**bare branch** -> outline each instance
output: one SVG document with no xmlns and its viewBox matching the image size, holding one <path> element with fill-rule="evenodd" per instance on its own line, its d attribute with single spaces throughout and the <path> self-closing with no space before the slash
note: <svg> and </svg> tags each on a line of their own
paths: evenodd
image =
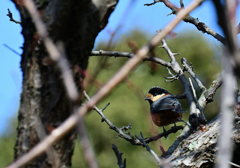
<svg viewBox="0 0 240 168">
<path fill-rule="evenodd" d="M 198 30 L 204 33 L 206 33 L 212 36 L 216 39 L 224 44 L 225 44 L 225 38 L 221 36 L 221 35 L 217 33 L 206 25 L 205 23 L 199 21 L 198 18 L 195 18 L 189 15 L 188 15 L 182 20 L 184 21 L 192 24 L 195 25 Z M 172 14 L 176 14 L 182 9 L 178 7 L 177 7 L 169 1 L 167 0 L 163 0 L 159 1 L 164 3 L 166 7 L 170 8 L 172 11 L 171 15 Z M 159 2 L 158 0 L 156 1 Z M 154 4 L 156 3 L 151 3 Z M 146 5 L 149 6 L 151 5 Z"/>
<path fill-rule="evenodd" d="M 175 126 L 171 127 L 171 129 L 155 136 L 150 138 L 146 138 L 143 140 L 147 143 L 149 143 L 153 141 L 157 141 L 159 139 L 163 137 L 167 137 L 169 134 L 174 133 L 175 133 L 179 130 L 183 129 L 183 126 Z"/>
<path fill-rule="evenodd" d="M 183 0 L 180 0 L 180 4 L 181 8 L 184 8 L 184 5 Z"/>
<path fill-rule="evenodd" d="M 17 21 L 14 19 L 13 20 L 13 16 L 10 10 L 11 9 L 8 9 L 8 13 L 7 16 L 11 19 L 9 20 L 17 24 L 21 24 L 21 22 Z"/>
<path fill-rule="evenodd" d="M 233 166 L 239 168 L 240 168 L 240 165 L 238 165 L 234 163 L 229 161 L 228 163 Z"/>
<path fill-rule="evenodd" d="M 8 168 L 15 168 L 20 167 L 24 165 L 35 158 L 46 150 L 50 146 L 60 138 L 63 136 L 77 124 L 78 120 L 87 114 L 88 110 L 92 108 L 96 104 L 105 96 L 127 76 L 131 70 L 133 70 L 140 61 L 146 56 L 148 52 L 156 46 L 185 16 L 197 7 L 204 0 L 194 0 L 188 7 L 179 11 L 175 19 L 172 20 L 161 32 L 154 36 L 150 43 L 141 48 L 135 55 L 132 59 L 131 59 L 106 83 L 86 105 L 81 107 L 77 108 L 76 113 L 73 114 L 47 137 L 41 142 L 33 148 L 27 153 L 10 165 L 9 164 Z M 35 16 L 36 10 L 32 1 L 30 0 L 24 0 L 24 4 L 33 19 L 39 33 L 43 38 L 44 36 L 45 46 L 51 50 L 53 55 L 52 56 L 53 60 L 58 60 L 60 55 L 57 49 L 49 38 L 46 38 L 46 32 L 42 31 L 42 26 L 46 30 L 45 26 L 41 21 L 39 15 Z M 75 95 L 71 95 L 73 99 L 76 98 Z"/>
<path fill-rule="evenodd" d="M 38 137 L 40 141 L 46 138 L 47 136 L 47 134 L 40 118 L 36 115 L 34 117 L 34 126 L 37 133 Z M 46 153 L 48 157 L 50 160 L 50 161 L 54 167 L 59 167 L 60 163 L 60 161 L 53 147 L 51 145 L 46 151 Z"/>
<path fill-rule="evenodd" d="M 202 92 L 206 91 L 206 88 L 202 83 L 197 77 L 195 73 L 193 71 L 191 67 L 187 64 L 187 60 L 184 58 L 182 58 L 181 61 L 183 65 L 183 66 L 191 76 L 196 82 L 197 83 L 199 87 Z"/>
<path fill-rule="evenodd" d="M 99 51 L 92 51 L 91 55 L 94 56 L 105 56 L 116 57 L 114 58 L 118 57 L 134 58 L 132 57 L 134 57 L 134 53 L 125 52 L 111 51 L 105 51 L 101 50 Z M 142 59 L 145 60 L 150 61 L 156 63 L 170 68 L 171 66 L 172 65 L 168 62 L 156 57 L 146 56 Z"/>
<path fill-rule="evenodd" d="M 163 2 L 160 0 L 155 0 L 153 1 L 155 2 L 151 3 L 144 4 L 144 6 L 150 6 L 155 4 L 159 2 Z"/>
<path fill-rule="evenodd" d="M 192 90 L 196 104 L 198 109 L 201 113 L 202 121 L 203 119 L 206 123 L 207 121 L 204 114 L 202 109 L 198 102 L 197 95 L 196 97 L 196 92 L 194 88 L 193 84 L 191 80 L 191 78 L 189 78 L 189 80 Z"/>
<path fill-rule="evenodd" d="M 222 85 L 222 80 L 220 75 L 216 80 L 214 80 L 209 88 L 209 89 L 206 90 L 206 92 L 203 92 L 198 100 L 199 104 L 203 110 L 204 108 L 205 110 L 206 105 L 214 100 L 213 99 L 213 98 L 216 93 L 216 92 L 221 85 Z"/>
<path fill-rule="evenodd" d="M 185 126 L 182 132 L 177 138 L 174 142 L 169 148 L 167 152 L 165 154 L 166 158 L 170 157 L 174 151 L 179 145 L 182 141 L 190 136 L 192 132 L 191 128 L 189 126 Z"/>
<path fill-rule="evenodd" d="M 18 55 L 18 56 L 22 55 L 19 53 L 15 50 L 6 44 L 3 44 L 3 45 L 14 53 Z"/>
<path fill-rule="evenodd" d="M 133 145 L 142 145 L 143 147 L 143 144 L 132 136 L 131 135 L 130 133 L 127 134 L 122 131 L 123 130 L 125 131 L 131 129 L 131 124 L 127 125 L 129 126 L 124 126 L 121 128 L 119 128 L 116 126 L 109 120 L 107 118 L 103 113 L 103 110 L 111 103 L 108 103 L 104 108 L 100 110 L 95 106 L 94 105 L 93 109 L 96 110 L 101 117 L 103 119 L 100 121 L 105 122 L 109 125 L 110 130 L 111 129 L 112 129 L 118 133 L 118 136 L 116 137 L 120 137 L 128 141 Z M 177 127 L 173 127 L 169 130 L 154 137 L 150 138 L 146 138 L 145 141 L 148 143 L 154 141 L 156 141 L 160 138 L 164 136 L 165 137 L 170 134 L 172 133 L 176 133 L 179 130 L 184 128 L 181 126 L 175 126 Z M 90 101 L 90 98 L 84 90 L 84 95 L 87 100 Z"/>
<path fill-rule="evenodd" d="M 99 109 L 95 106 L 92 108 L 97 111 L 97 112 L 101 117 L 102 119 L 101 120 L 102 122 L 106 122 L 109 126 L 109 128 L 117 132 L 118 134 L 117 138 L 118 137 L 120 137 L 128 141 L 132 144 L 137 145 L 142 145 L 139 141 L 129 134 L 124 133 L 123 130 L 126 130 L 131 129 L 131 124 L 130 124 L 127 126 L 120 128 L 119 128 L 113 124 L 110 120 L 107 119 L 103 113 L 103 110 L 107 108 L 106 107 L 111 103 L 108 103 L 104 108 L 100 110 L 101 109 Z M 90 98 L 84 90 L 84 94 L 85 98 L 89 101 L 91 100 Z"/>
<path fill-rule="evenodd" d="M 126 168 L 126 157 L 123 162 L 122 159 L 122 155 L 123 153 L 118 151 L 118 149 L 116 145 L 114 144 L 112 144 L 112 148 L 114 151 L 116 155 L 118 162 L 119 168 Z"/>
<path fill-rule="evenodd" d="M 80 138 L 80 143 L 82 146 L 85 159 L 87 162 L 88 167 L 91 168 L 99 168 L 99 164 L 98 163 L 93 149 L 88 136 L 87 133 L 87 132 L 83 119 L 81 118 L 78 123 L 77 128 Z"/>
<path fill-rule="evenodd" d="M 135 136 L 139 141 L 143 143 L 144 147 L 146 147 L 146 148 L 153 156 L 157 162 L 159 166 L 161 163 L 161 161 L 157 154 L 150 148 L 144 140 L 144 138 L 141 132 L 140 131 L 141 137 L 137 136 L 139 135 L 135 135 Z"/>
<path fill-rule="evenodd" d="M 165 82 L 172 82 L 179 79 L 179 75 L 178 74 L 174 75 L 173 72 L 172 74 L 169 68 L 167 68 L 168 72 L 170 76 L 171 77 L 164 77 L 164 78 L 169 80 L 165 80 Z"/>
</svg>

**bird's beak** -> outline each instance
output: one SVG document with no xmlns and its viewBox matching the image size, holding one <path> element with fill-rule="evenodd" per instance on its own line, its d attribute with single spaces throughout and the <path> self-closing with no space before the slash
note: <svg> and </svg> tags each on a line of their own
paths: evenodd
<svg viewBox="0 0 240 168">
<path fill-rule="evenodd" d="M 151 100 L 151 98 L 150 97 L 146 97 L 146 98 L 143 99 L 145 100 Z"/>
</svg>

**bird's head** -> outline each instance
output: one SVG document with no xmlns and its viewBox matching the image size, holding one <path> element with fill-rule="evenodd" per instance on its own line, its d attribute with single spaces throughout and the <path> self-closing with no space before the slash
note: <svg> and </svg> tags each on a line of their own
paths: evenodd
<svg viewBox="0 0 240 168">
<path fill-rule="evenodd" d="M 170 94 L 166 89 L 156 86 L 152 87 L 148 92 L 148 97 L 147 97 L 143 100 L 148 100 L 151 105 L 154 101 L 155 101 L 164 96 Z"/>
</svg>

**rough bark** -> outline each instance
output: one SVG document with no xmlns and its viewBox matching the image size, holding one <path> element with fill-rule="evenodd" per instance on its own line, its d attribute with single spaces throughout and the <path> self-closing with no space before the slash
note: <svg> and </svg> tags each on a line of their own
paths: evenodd
<svg viewBox="0 0 240 168">
<path fill-rule="evenodd" d="M 219 135 L 220 122 L 218 117 L 214 118 L 209 124 L 206 125 L 206 130 L 198 130 L 191 135 L 186 139 L 182 141 L 178 147 L 169 158 L 171 162 L 172 167 L 201 168 L 209 168 L 214 166 L 215 161 L 216 153 L 218 150 L 217 146 L 217 142 Z M 240 147 L 240 123 L 237 119 L 236 121 L 232 132 L 232 139 L 234 143 L 233 153 L 233 157 L 232 162 L 239 165 L 240 163 L 240 159 L 239 161 L 240 155 L 239 151 Z"/>
<path fill-rule="evenodd" d="M 24 39 L 21 67 L 23 74 L 21 101 L 18 118 L 17 137 L 15 148 L 15 159 L 20 157 L 29 150 L 41 140 L 41 128 L 37 127 L 42 123 L 43 133 L 49 134 L 55 128 L 61 124 L 73 111 L 73 102 L 69 101 L 62 81 L 60 72 L 51 60 L 50 60 L 42 42 L 38 35 L 29 15 L 22 5 L 22 1 L 18 0 L 13 0 L 21 16 L 22 28 L 22 32 Z M 119 0 L 70 0 L 66 1 L 62 0 L 54 0 L 50 1 L 34 0 L 35 3 L 49 31 L 49 36 L 56 42 L 61 41 L 65 48 L 66 55 L 70 63 L 70 67 L 74 70 L 74 76 L 80 91 L 82 88 L 82 82 L 84 77 L 84 73 L 88 63 L 88 56 L 93 47 L 95 38 L 101 29 L 103 29 L 107 23 L 109 17 Z M 73 152 L 76 133 L 74 129 L 57 142 L 54 144 L 52 150 L 55 157 L 50 157 L 50 155 L 45 154 L 39 157 L 34 161 L 24 167 L 55 167 L 53 162 L 58 161 L 61 167 L 71 167 L 71 157 Z"/>
</svg>

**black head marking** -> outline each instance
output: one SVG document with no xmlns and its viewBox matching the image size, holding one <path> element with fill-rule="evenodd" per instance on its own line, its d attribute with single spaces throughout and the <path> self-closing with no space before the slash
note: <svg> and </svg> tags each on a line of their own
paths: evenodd
<svg viewBox="0 0 240 168">
<path fill-rule="evenodd" d="M 154 96 L 164 94 L 168 94 L 169 93 L 166 89 L 156 86 L 155 86 L 151 88 L 148 93 L 152 94 Z"/>
</svg>

